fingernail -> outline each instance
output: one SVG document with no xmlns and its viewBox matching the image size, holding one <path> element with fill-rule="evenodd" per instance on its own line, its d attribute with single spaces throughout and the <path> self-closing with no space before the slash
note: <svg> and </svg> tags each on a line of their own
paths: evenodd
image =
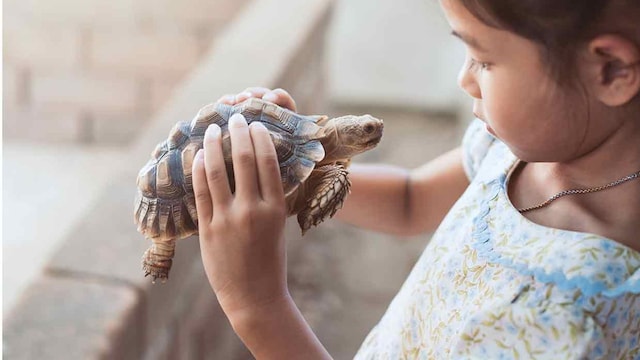
<svg viewBox="0 0 640 360">
<path fill-rule="evenodd" d="M 255 121 L 250 124 L 251 127 L 255 127 L 259 129 L 263 129 L 266 130 L 266 128 L 264 124 L 261 122 L 259 121 Z"/>
<path fill-rule="evenodd" d="M 220 127 L 216 124 L 213 124 L 209 125 L 205 133 L 205 137 L 209 137 L 211 138 L 218 137 L 220 133 Z"/>
<path fill-rule="evenodd" d="M 266 101 L 273 102 L 277 100 L 277 95 L 272 92 L 268 92 L 270 93 L 265 94 L 262 99 Z"/>
<path fill-rule="evenodd" d="M 229 95 L 225 97 L 225 101 L 232 103 L 235 101 L 235 96 L 231 95 Z"/>
<path fill-rule="evenodd" d="M 240 127 L 248 125 L 244 117 L 240 114 L 233 114 L 229 120 L 229 126 Z"/>
<path fill-rule="evenodd" d="M 203 149 L 199 149 L 196 154 L 194 158 L 194 161 L 198 161 L 203 160 L 204 156 L 204 152 Z"/>
</svg>

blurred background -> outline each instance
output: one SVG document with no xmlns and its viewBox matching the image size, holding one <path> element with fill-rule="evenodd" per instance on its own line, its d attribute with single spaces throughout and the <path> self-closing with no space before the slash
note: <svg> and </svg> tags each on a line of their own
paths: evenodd
<svg viewBox="0 0 640 360">
<path fill-rule="evenodd" d="M 301 113 L 335 115 L 369 113 L 385 120 L 385 136 L 378 148 L 355 159 L 362 162 L 385 162 L 413 168 L 458 145 L 470 114 L 470 102 L 456 84 L 456 75 L 463 58 L 463 47 L 449 35 L 449 28 L 435 0 L 183 0 L 4 0 L 3 5 L 3 282 L 4 356 L 13 359 L 45 358 L 50 359 L 247 359 L 251 357 L 231 331 L 203 274 L 196 238 L 181 241 L 168 284 L 152 286 L 139 269 L 142 252 L 150 243 L 134 230 L 132 210 L 136 173 L 176 121 L 192 118 L 202 106 L 224 94 L 241 92 L 247 86 L 285 87 L 294 97 Z M 428 241 L 429 234 L 408 239 L 369 232 L 329 220 L 301 239 L 295 220 L 287 225 L 290 288 L 297 303 L 321 340 L 336 359 L 351 358 L 372 326 L 378 321 Z"/>
</svg>

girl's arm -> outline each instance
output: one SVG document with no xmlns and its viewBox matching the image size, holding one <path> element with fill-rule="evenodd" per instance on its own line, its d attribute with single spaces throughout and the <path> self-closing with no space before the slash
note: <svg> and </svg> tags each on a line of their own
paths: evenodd
<svg viewBox="0 0 640 360">
<path fill-rule="evenodd" d="M 291 299 L 287 285 L 286 270 L 286 249 L 283 233 L 287 211 L 275 148 L 266 128 L 257 121 L 250 128 L 242 115 L 235 115 L 230 118 L 228 127 L 232 144 L 231 154 L 234 166 L 235 184 L 235 193 L 231 193 L 222 148 L 221 128 L 212 124 L 206 131 L 202 149 L 197 153 L 193 162 L 193 185 L 196 202 L 201 253 L 205 272 L 220 304 L 236 332 L 257 359 L 327 359 L 329 355 L 317 339 Z"/>
<path fill-rule="evenodd" d="M 336 214 L 336 218 L 359 227 L 398 235 L 407 236 L 434 231 L 449 210 L 465 190 L 469 183 L 462 164 L 462 153 L 459 147 L 414 170 L 410 170 L 388 165 L 364 164 L 354 164 L 349 168 L 352 185 L 351 192 L 340 211 Z"/>
</svg>

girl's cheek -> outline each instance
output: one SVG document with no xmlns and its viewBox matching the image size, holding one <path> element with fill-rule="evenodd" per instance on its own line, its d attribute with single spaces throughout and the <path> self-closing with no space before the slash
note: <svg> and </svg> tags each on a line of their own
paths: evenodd
<svg viewBox="0 0 640 360">
<path fill-rule="evenodd" d="M 509 109 L 509 99 L 504 98 L 501 94 L 494 89 L 493 84 L 485 80 L 482 85 L 483 98 L 482 101 L 482 110 L 486 120 L 495 128 L 499 128 L 504 126 L 504 118 L 508 117 Z"/>
</svg>

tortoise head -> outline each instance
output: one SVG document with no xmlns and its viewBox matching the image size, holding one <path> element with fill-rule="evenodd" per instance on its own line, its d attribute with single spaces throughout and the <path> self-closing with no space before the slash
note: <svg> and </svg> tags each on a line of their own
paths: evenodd
<svg viewBox="0 0 640 360">
<path fill-rule="evenodd" d="M 325 160 L 333 160 L 346 159 L 374 148 L 380 142 L 383 132 L 383 121 L 370 115 L 357 116 L 349 115 L 331 119 L 327 122 L 324 129 L 325 131 L 324 138 L 322 142 L 326 153 Z"/>
</svg>

